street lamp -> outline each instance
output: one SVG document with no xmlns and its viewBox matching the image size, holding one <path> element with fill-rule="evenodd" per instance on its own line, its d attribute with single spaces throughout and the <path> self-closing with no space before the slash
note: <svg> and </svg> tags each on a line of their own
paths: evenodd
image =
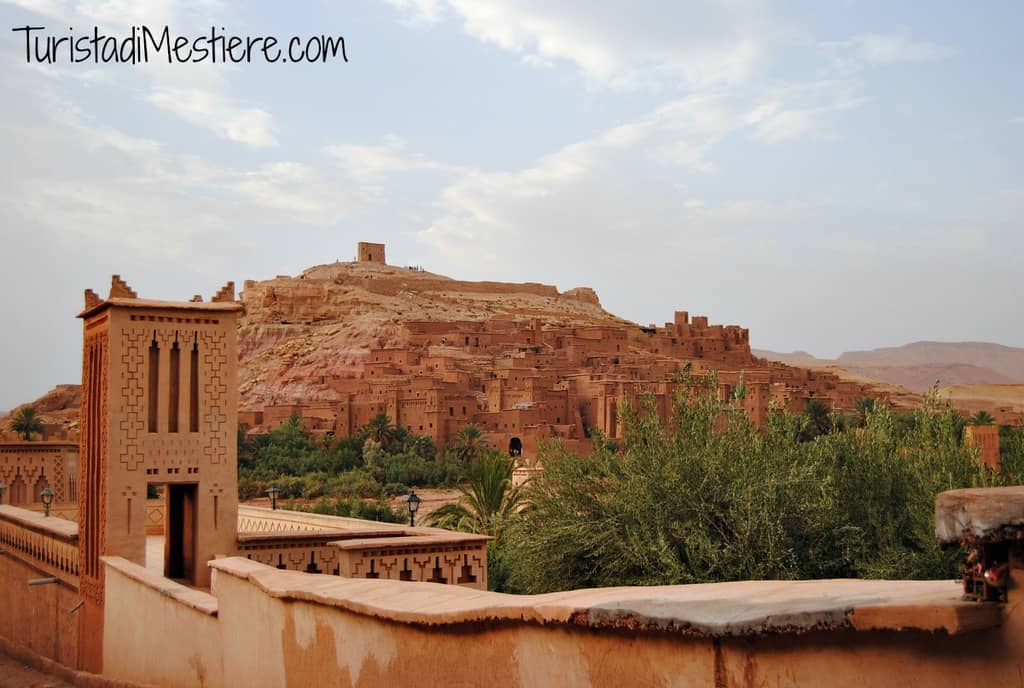
<svg viewBox="0 0 1024 688">
<path fill-rule="evenodd" d="M 49 518 L 50 512 L 50 508 L 53 502 L 54 494 L 50 487 L 46 486 L 42 491 L 40 495 L 44 508 L 44 516 Z"/>
<path fill-rule="evenodd" d="M 7 487 L 6 483 L 2 482 L 0 482 L 0 505 L 4 504 L 3 503 L 3 499 L 5 491 L 6 491 Z"/>
<path fill-rule="evenodd" d="M 412 489 L 406 501 L 410 519 L 410 525 L 411 527 L 415 526 L 415 516 L 422 500 Z"/>
<path fill-rule="evenodd" d="M 277 499 L 281 489 L 273 485 L 266 489 L 265 493 L 270 496 L 272 503 L 272 510 L 277 510 Z"/>
</svg>

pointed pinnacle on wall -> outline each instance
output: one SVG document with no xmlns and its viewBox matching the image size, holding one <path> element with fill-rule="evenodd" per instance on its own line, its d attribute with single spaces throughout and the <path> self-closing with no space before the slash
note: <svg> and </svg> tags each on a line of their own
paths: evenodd
<svg viewBox="0 0 1024 688">
<path fill-rule="evenodd" d="M 129 298 L 133 299 L 137 298 L 137 293 L 118 275 L 112 275 L 110 292 L 108 298 Z"/>
<path fill-rule="evenodd" d="M 211 302 L 235 302 L 235 286 L 233 281 L 229 281 L 212 297 Z"/>
<path fill-rule="evenodd" d="M 84 291 L 85 303 L 85 309 L 88 310 L 102 303 L 102 299 L 91 289 L 87 289 Z"/>
</svg>

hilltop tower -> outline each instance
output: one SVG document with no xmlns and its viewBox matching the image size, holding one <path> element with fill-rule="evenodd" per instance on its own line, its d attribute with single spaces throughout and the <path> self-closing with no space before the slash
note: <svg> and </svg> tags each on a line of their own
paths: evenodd
<svg viewBox="0 0 1024 688">
<path fill-rule="evenodd" d="M 79 474 L 79 550 L 82 598 L 86 603 L 80 614 L 81 662 L 85 670 L 102 671 L 102 631 L 104 603 L 103 556 L 116 555 L 146 566 L 146 503 L 148 486 L 164 485 L 166 505 L 163 574 L 199 587 L 209 587 L 210 573 L 204 563 L 220 554 L 232 554 L 236 547 L 237 477 L 237 377 L 236 324 L 243 307 L 234 300 L 234 284 L 229 282 L 206 304 L 197 296 L 190 302 L 140 300 L 126 283 L 115 275 L 106 301 L 87 289 L 85 293 L 83 352 L 82 405 Z"/>
<path fill-rule="evenodd" d="M 369 262 L 373 263 L 386 264 L 385 251 L 385 244 L 379 243 L 359 242 L 357 245 L 358 262 Z"/>
</svg>

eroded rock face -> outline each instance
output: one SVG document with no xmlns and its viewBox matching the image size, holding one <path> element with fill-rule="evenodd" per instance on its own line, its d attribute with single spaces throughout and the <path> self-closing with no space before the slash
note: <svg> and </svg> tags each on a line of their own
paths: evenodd
<svg viewBox="0 0 1024 688">
<path fill-rule="evenodd" d="M 982 544 L 999 541 L 1024 539 L 1024 486 L 961 489 L 944 492 L 937 496 L 935 510 L 936 536 L 941 545 L 954 545 L 963 542 L 971 544 Z"/>
<path fill-rule="evenodd" d="M 32 406 L 40 416 L 44 424 L 44 437 L 48 438 L 60 436 L 77 428 L 81 398 L 81 386 L 77 384 L 63 384 L 57 386 L 36 400 L 18 406 L 13 409 L 5 416 L 0 416 L 0 438 L 13 438 L 17 435 L 9 430 L 10 420 L 18 411 L 27 406 Z"/>
<path fill-rule="evenodd" d="M 568 298 L 573 298 L 583 302 L 591 304 L 596 306 L 600 306 L 600 302 L 597 294 L 591 287 L 577 287 L 564 292 L 564 296 Z"/>
<path fill-rule="evenodd" d="M 247 309 L 239 330 L 241 407 L 254 409 L 265 404 L 335 400 L 337 395 L 325 380 L 358 376 L 369 350 L 404 346 L 402 323 L 410 321 L 466 321 L 496 319 L 526 320 L 536 318 L 550 325 L 630 324 L 604 310 L 594 290 L 584 286 L 560 294 L 554 286 L 535 283 L 466 282 L 419 270 L 368 262 L 336 263 L 312 267 L 295 277 L 279 276 L 271 280 L 246 282 L 241 299 Z"/>
</svg>

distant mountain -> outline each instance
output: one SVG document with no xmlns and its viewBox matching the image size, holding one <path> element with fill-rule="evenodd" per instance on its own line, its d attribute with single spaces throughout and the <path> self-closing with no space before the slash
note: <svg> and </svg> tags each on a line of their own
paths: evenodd
<svg viewBox="0 0 1024 688">
<path fill-rule="evenodd" d="M 977 375 L 983 376 L 995 373 L 1000 379 L 980 379 L 959 384 L 992 384 L 1024 382 L 1024 348 L 1015 348 L 992 343 L 976 342 L 935 342 L 922 341 L 901 346 L 843 353 L 836 362 L 842 366 L 906 366 L 944 364 L 972 365 L 978 369 Z"/>
<path fill-rule="evenodd" d="M 820 359 L 805 351 L 798 351 L 787 353 L 776 352 L 767 350 L 752 349 L 752 354 L 757 357 L 801 367 L 811 367 L 831 365 L 833 361 L 824 359 Z"/>
<path fill-rule="evenodd" d="M 1024 349 L 983 342 L 931 342 L 923 341 L 900 346 L 842 353 L 836 360 L 819 359 L 805 352 L 780 353 L 763 350 L 753 350 L 754 355 L 794 365 L 809 367 L 838 367 L 854 376 L 877 380 L 901 386 L 918 393 L 925 392 L 938 382 L 940 386 L 997 385 L 1024 383 Z"/>
</svg>

